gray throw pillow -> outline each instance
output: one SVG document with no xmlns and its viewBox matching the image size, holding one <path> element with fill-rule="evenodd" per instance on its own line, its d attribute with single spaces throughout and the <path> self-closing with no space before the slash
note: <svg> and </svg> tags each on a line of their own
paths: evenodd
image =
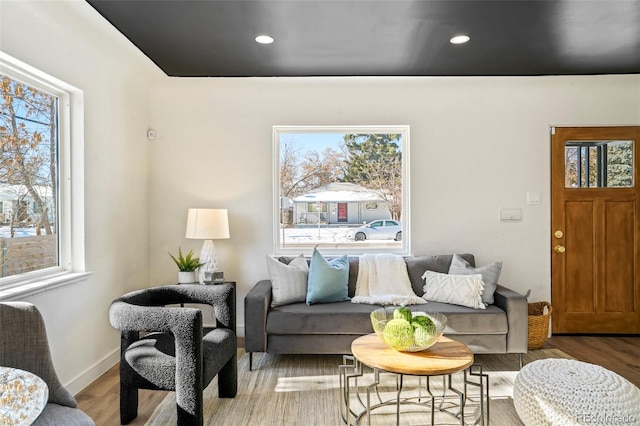
<svg viewBox="0 0 640 426">
<path fill-rule="evenodd" d="M 273 307 L 300 302 L 305 302 L 307 293 L 307 285 L 309 269 L 307 262 L 302 254 L 293 260 L 287 265 L 267 255 L 267 263 L 272 283 L 272 299 L 271 306 Z"/>
<path fill-rule="evenodd" d="M 458 255 L 454 254 L 449 270 L 449 274 L 466 275 L 481 274 L 485 285 L 482 297 L 483 303 L 488 305 L 494 303 L 494 295 L 498 282 L 501 271 L 502 262 L 498 261 L 481 267 L 473 267 L 464 259 Z"/>
</svg>

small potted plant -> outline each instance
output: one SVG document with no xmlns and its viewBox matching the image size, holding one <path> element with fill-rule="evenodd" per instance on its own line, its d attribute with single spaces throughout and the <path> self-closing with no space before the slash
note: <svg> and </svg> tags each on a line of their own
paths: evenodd
<svg viewBox="0 0 640 426">
<path fill-rule="evenodd" d="M 182 284 L 185 283 L 192 283 L 196 282 L 196 277 L 195 270 L 199 267 L 205 264 L 201 263 L 199 258 L 195 257 L 192 249 L 184 257 L 180 247 L 179 248 L 179 252 L 178 257 L 176 257 L 170 253 L 169 254 L 178 267 L 179 269 L 178 278 L 178 282 Z"/>
</svg>

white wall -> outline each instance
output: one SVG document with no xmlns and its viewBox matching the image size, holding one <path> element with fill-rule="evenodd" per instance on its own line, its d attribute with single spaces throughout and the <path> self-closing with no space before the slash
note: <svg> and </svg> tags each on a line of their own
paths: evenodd
<svg viewBox="0 0 640 426">
<path fill-rule="evenodd" d="M 148 119 L 148 93 L 150 79 L 164 77 L 155 66 L 84 1 L 1 1 L 0 6 L 0 50 L 84 91 L 85 111 L 85 180 L 86 266 L 93 274 L 82 282 L 21 299 L 35 304 L 41 310 L 46 322 L 54 362 L 60 379 L 76 393 L 119 359 L 119 334 L 108 322 L 108 308 L 111 301 L 128 290 L 149 286 L 148 171 L 148 142 L 146 138 Z"/>
<path fill-rule="evenodd" d="M 168 78 L 83 1 L 25 1 L 0 1 L 0 49 L 11 55 L 85 91 L 86 260 L 93 275 L 85 281 L 22 299 L 37 304 L 46 319 L 55 364 L 62 381 L 76 392 L 118 360 L 119 334 L 110 327 L 107 314 L 110 301 L 133 288 L 176 282 L 176 269 L 166 253 L 181 247 L 198 251 L 202 242 L 183 239 L 188 207 L 226 207 L 230 214 L 231 239 L 216 242 L 219 260 L 228 278 L 238 280 L 239 324 L 243 324 L 243 297 L 255 282 L 268 276 L 264 258 L 272 249 L 271 125 L 410 124 L 411 132 L 412 241 L 414 254 L 473 252 L 479 265 L 498 259 L 505 261 L 501 281 L 523 292 L 533 288 L 532 300 L 550 298 L 549 209 L 549 125 L 640 124 L 640 76 L 547 77 L 527 78 L 299 78 L 195 79 Z M 524 220 L 518 223 L 502 223 L 497 220 L 499 207 L 523 208 Z M 526 206 L 526 191 L 542 192 L 542 204 Z M 144 136 L 149 125 L 157 131 L 158 139 L 150 143 Z"/>
<path fill-rule="evenodd" d="M 411 214 L 412 250 L 414 254 L 473 252 L 479 265 L 500 259 L 504 261 L 501 282 L 523 293 L 532 288 L 531 300 L 550 300 L 550 125 L 605 125 L 640 124 L 640 76 L 611 76 L 499 78 L 313 78 L 171 79 L 154 86 L 151 93 L 152 123 L 159 137 L 150 147 L 151 281 L 161 283 L 175 282 L 175 270 L 166 253 L 180 246 L 199 250 L 201 242 L 183 239 L 188 207 L 228 207 L 231 239 L 216 242 L 220 264 L 227 278 L 238 281 L 238 322 L 243 326 L 243 298 L 256 281 L 268 277 L 264 256 L 272 251 L 272 125 L 328 125 L 407 124 L 411 126 Z M 512 224 L 498 221 L 499 208 L 523 208 L 523 220 Z M 541 205 L 526 205 L 527 191 L 541 192 Z"/>
</svg>

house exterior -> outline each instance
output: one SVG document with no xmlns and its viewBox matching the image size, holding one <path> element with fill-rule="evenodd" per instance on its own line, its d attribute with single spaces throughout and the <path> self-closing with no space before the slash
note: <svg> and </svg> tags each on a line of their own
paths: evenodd
<svg viewBox="0 0 640 426">
<path fill-rule="evenodd" d="M 0 185 L 0 225 L 7 225 L 13 220 L 16 225 L 21 226 L 27 226 L 39 223 L 42 212 L 39 206 L 24 185 Z M 51 188 L 46 186 L 35 186 L 35 189 L 47 207 L 49 223 L 55 224 L 55 211 L 53 207 L 53 198 Z"/>
<path fill-rule="evenodd" d="M 377 193 L 359 185 L 349 183 L 335 182 L 293 199 L 293 225 L 321 223 L 331 225 L 354 225 L 391 217 L 386 201 Z"/>
</svg>

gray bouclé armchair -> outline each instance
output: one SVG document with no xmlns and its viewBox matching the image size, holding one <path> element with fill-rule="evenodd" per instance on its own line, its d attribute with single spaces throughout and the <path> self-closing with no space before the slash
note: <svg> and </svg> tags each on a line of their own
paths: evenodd
<svg viewBox="0 0 640 426">
<path fill-rule="evenodd" d="M 39 376 L 48 386 L 48 402 L 32 426 L 93 426 L 94 422 L 87 414 L 77 408 L 76 400 L 64 386 L 60 383 L 53 364 L 48 343 L 45 324 L 40 312 L 34 305 L 26 302 L 2 302 L 0 306 L 0 366 L 11 367 L 31 372 Z"/>
<path fill-rule="evenodd" d="M 112 326 L 121 331 L 120 396 L 120 415 L 122 424 L 127 424 L 137 417 L 138 389 L 167 390 L 176 392 L 178 425 L 203 425 L 203 391 L 217 374 L 219 397 L 235 397 L 237 389 L 236 287 L 228 284 L 213 285 L 183 284 L 155 287 L 131 292 L 113 301 L 110 308 L 109 315 Z M 203 313 L 198 307 L 183 307 L 182 304 L 204 304 L 212 306 L 217 326 L 203 328 Z M 142 336 L 140 332 L 149 332 Z"/>
</svg>

